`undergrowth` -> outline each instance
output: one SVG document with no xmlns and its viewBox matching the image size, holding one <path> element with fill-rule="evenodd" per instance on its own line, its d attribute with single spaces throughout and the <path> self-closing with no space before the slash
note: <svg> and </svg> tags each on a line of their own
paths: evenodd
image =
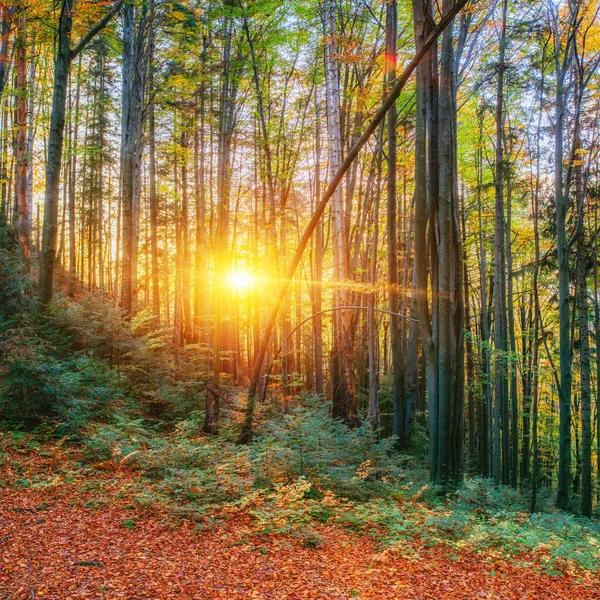
<svg viewBox="0 0 600 600">
<path fill-rule="evenodd" d="M 485 554 L 492 552 L 507 556 L 533 553 L 542 568 L 552 574 L 575 568 L 600 570 L 600 523 L 552 509 L 552 496 L 541 494 L 540 505 L 545 511 L 530 515 L 527 511 L 529 497 L 508 487 L 495 488 L 489 479 L 469 479 L 453 493 L 444 495 L 426 482 L 426 473 L 415 463 L 394 453 L 389 440 L 380 441 L 363 429 L 350 431 L 330 420 L 326 408 L 314 401 L 271 423 L 250 446 L 238 446 L 219 437 L 208 438 L 200 434 L 200 413 L 180 423 L 169 437 L 145 428 L 140 421 L 116 422 L 111 425 L 97 425 L 90 431 L 87 446 L 91 458 L 100 456 L 141 473 L 143 478 L 129 488 L 128 493 L 140 505 L 167 505 L 178 515 L 205 523 L 234 514 L 251 514 L 257 533 L 284 533 L 299 536 L 306 544 L 317 545 L 323 540 L 317 523 L 330 523 L 375 536 L 383 546 L 417 558 L 420 548 L 438 545 Z"/>
<path fill-rule="evenodd" d="M 597 520 L 582 519 L 553 509 L 550 494 L 539 500 L 544 512 L 528 515 L 529 497 L 511 488 L 496 488 L 486 479 L 469 479 L 452 493 L 443 495 L 426 483 L 428 477 L 417 457 L 425 445 L 425 434 L 419 430 L 411 457 L 398 454 L 390 438 L 382 440 L 365 428 L 350 430 L 330 418 L 328 407 L 318 398 L 307 398 L 287 416 L 264 404 L 258 411 L 270 411 L 251 445 L 239 446 L 234 443 L 238 427 L 230 420 L 222 420 L 220 436 L 208 437 L 201 433 L 204 375 L 197 347 L 180 354 L 178 365 L 174 365 L 170 331 L 152 328 L 150 314 L 143 312 L 125 326 L 117 310 L 90 295 L 74 301 L 59 297 L 52 306 L 40 312 L 27 290 L 34 285 L 18 261 L 10 237 L 0 227 L 0 416 L 8 427 L 0 436 L 0 468 L 17 475 L 10 480 L 0 476 L 0 486 L 50 488 L 76 481 L 78 470 L 86 473 L 84 485 L 89 492 L 97 485 L 99 493 L 85 502 L 92 511 L 111 502 L 100 493 L 102 483 L 93 473 L 135 472 L 139 476 L 126 479 L 117 493 L 141 507 L 165 506 L 176 516 L 196 520 L 200 529 L 234 514 L 251 515 L 257 533 L 283 533 L 298 536 L 308 545 L 319 545 L 323 540 L 318 523 L 328 523 L 376 536 L 382 545 L 416 557 L 421 547 L 444 545 L 452 549 L 511 555 L 533 553 L 548 572 L 560 572 L 573 566 L 600 571 L 600 526 Z M 5 447 L 53 457 L 69 443 L 76 443 L 82 461 L 67 467 L 54 466 L 46 476 L 30 476 Z M 191 376 L 178 377 L 182 370 Z"/>
</svg>

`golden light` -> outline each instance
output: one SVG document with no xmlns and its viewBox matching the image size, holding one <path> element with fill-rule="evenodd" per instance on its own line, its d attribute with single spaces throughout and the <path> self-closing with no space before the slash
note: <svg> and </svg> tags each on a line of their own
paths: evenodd
<svg viewBox="0 0 600 600">
<path fill-rule="evenodd" d="M 245 271 L 234 271 L 229 274 L 229 282 L 230 286 L 240 291 L 246 290 L 253 286 L 255 282 L 255 278 L 252 274 Z"/>
</svg>

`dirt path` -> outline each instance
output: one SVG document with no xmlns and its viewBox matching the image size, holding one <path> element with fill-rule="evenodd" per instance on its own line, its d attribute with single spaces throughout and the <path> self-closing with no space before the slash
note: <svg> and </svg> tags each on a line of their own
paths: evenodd
<svg viewBox="0 0 600 600">
<path fill-rule="evenodd" d="M 53 598 L 63 600 L 84 598 L 97 599 L 226 599 L 230 600 L 319 598 L 328 599 L 368 598 L 375 599 L 537 599 L 600 599 L 600 583 L 590 576 L 582 580 L 571 576 L 552 577 L 507 564 L 502 558 L 483 558 L 471 554 L 455 555 L 450 550 L 439 548 L 418 551 L 418 558 L 411 559 L 398 552 L 381 551 L 369 537 L 356 536 L 332 527 L 324 527 L 321 532 L 327 541 L 317 547 L 308 547 L 295 538 L 253 536 L 244 521 L 231 521 L 217 528 L 200 530 L 192 523 L 175 524 L 166 514 L 140 511 L 119 503 L 108 506 L 85 507 L 80 498 L 11 491 L 2 495 L 0 510 L 0 599 Z"/>
</svg>

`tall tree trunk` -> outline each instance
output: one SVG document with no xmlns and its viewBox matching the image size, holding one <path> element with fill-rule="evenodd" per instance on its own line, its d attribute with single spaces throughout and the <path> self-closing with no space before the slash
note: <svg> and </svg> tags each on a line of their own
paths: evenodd
<svg viewBox="0 0 600 600">
<path fill-rule="evenodd" d="M 45 305 L 51 301 L 53 293 L 53 277 L 57 238 L 58 209 L 60 192 L 60 180 L 66 109 L 66 98 L 70 65 L 72 59 L 71 50 L 72 7 L 69 0 L 62 0 L 61 5 L 58 28 L 58 42 L 54 68 L 54 86 L 47 154 L 43 228 L 40 258 L 38 293 L 40 304 Z"/>
<path fill-rule="evenodd" d="M 587 241 L 585 233 L 585 187 L 583 166 L 577 163 L 575 167 L 576 191 L 576 197 L 578 209 L 577 230 L 578 234 L 577 263 L 577 280 L 576 284 L 579 319 L 581 415 L 581 510 L 582 516 L 591 517 L 592 513 L 592 433 L 591 410 L 591 377 L 589 335 L 589 322 L 587 288 Z M 581 145 L 581 140 L 578 132 L 576 132 L 574 146 L 579 149 Z"/>
<path fill-rule="evenodd" d="M 368 334 L 369 376 L 369 422 L 373 431 L 377 431 L 380 427 L 380 412 L 378 398 L 378 382 L 377 353 L 378 335 L 375 312 L 376 300 L 377 262 L 379 227 L 380 186 L 378 185 L 375 192 L 375 201 L 372 212 L 373 228 L 373 236 L 371 244 L 371 252 L 369 270 L 369 277 L 370 291 L 367 299 L 368 313 L 367 317 L 368 321 Z"/>
<path fill-rule="evenodd" d="M 510 368 L 510 417 L 511 445 L 510 483 L 513 488 L 517 489 L 518 481 L 519 450 L 518 439 L 518 407 L 517 384 L 518 378 L 516 356 L 516 340 L 514 310 L 513 279 L 512 252 L 511 226 L 512 214 L 512 189 L 510 172 L 507 172 L 507 204 L 506 237 L 507 279 L 507 307 L 508 333 L 510 356 L 508 361 Z"/>
<path fill-rule="evenodd" d="M 207 342 L 206 327 L 206 321 L 208 308 L 206 301 L 206 290 L 207 286 L 206 277 L 208 263 L 206 259 L 206 206 L 205 173 L 205 117 L 206 87 L 207 37 L 203 35 L 201 65 L 201 78 L 196 110 L 196 120 L 194 128 L 194 181 L 196 232 L 194 298 L 194 319 L 195 343 Z"/>
<path fill-rule="evenodd" d="M 481 335 L 481 358 L 480 362 L 481 378 L 481 395 L 479 427 L 481 442 L 479 457 L 479 473 L 486 478 L 490 473 L 490 440 L 491 436 L 490 417 L 492 413 L 491 382 L 491 363 L 489 343 L 490 337 L 490 331 L 488 307 L 487 282 L 488 276 L 487 270 L 486 251 L 483 240 L 482 205 L 483 167 L 483 127 L 485 115 L 483 106 L 479 110 L 478 120 L 479 134 L 477 156 L 477 190 L 479 245 L 479 264 L 481 299 L 480 327 Z"/>
<path fill-rule="evenodd" d="M 398 237 L 397 226 L 396 168 L 397 164 L 397 140 L 396 129 L 397 121 L 396 106 L 393 105 L 387 115 L 388 134 L 387 155 L 388 163 L 387 186 L 387 241 L 389 300 L 390 310 L 393 314 L 390 318 L 390 331 L 392 358 L 393 380 L 393 434 L 398 440 L 400 447 L 405 445 L 405 403 L 403 372 L 402 341 L 400 327 L 400 319 L 397 315 L 400 309 L 399 298 L 399 282 L 397 241 Z M 386 5 L 386 70 L 388 89 L 394 86 L 396 74 L 397 46 L 397 5 L 396 0 L 389 0 Z"/>
<path fill-rule="evenodd" d="M 322 307 L 322 292 L 324 245 L 324 225 L 321 221 L 317 226 L 315 236 L 314 281 L 314 287 L 313 294 L 314 300 L 313 313 L 318 315 L 313 320 L 314 350 L 315 386 L 315 394 L 324 395 L 323 354 L 323 332 L 321 311 Z M 315 203 L 321 196 L 321 143 L 320 130 L 319 103 L 315 92 Z"/>
<path fill-rule="evenodd" d="M 98 232 L 98 272 L 99 280 L 98 291 L 101 298 L 104 296 L 104 241 L 103 237 L 104 223 L 104 166 L 105 130 L 107 121 L 105 113 L 106 106 L 107 90 L 105 86 L 106 69 L 105 56 L 101 48 L 99 59 L 100 74 L 99 93 L 98 137 L 99 144 L 98 187 L 98 224 L 97 228 Z"/>
<path fill-rule="evenodd" d="M 27 82 L 27 59 L 26 55 L 27 45 L 27 15 L 25 6 L 21 5 L 18 10 L 16 19 L 17 23 L 17 30 L 15 42 L 16 58 L 16 108 L 15 115 L 16 135 L 15 154 L 16 170 L 15 191 L 18 216 L 15 226 L 24 259 L 28 262 L 30 258 L 30 241 L 31 219 L 28 198 L 28 167 L 30 158 L 28 149 L 27 134 L 28 89 Z"/>
<path fill-rule="evenodd" d="M 182 262 L 182 298 L 183 318 L 182 325 L 183 329 L 182 342 L 189 343 L 193 341 L 191 302 L 191 257 L 189 239 L 189 224 L 188 171 L 188 155 L 189 135 L 187 130 L 188 126 L 187 119 L 182 117 L 182 124 L 183 132 L 181 138 L 181 177 L 182 187 L 181 222 Z"/>
<path fill-rule="evenodd" d="M 70 153 L 69 183 L 68 190 L 69 220 L 69 296 L 73 297 L 75 294 L 77 275 L 76 234 L 76 193 L 77 161 L 79 121 L 80 94 L 81 82 L 81 73 L 82 65 L 80 56 L 77 72 L 77 77 L 75 97 L 75 107 L 71 109 L 72 113 L 71 119 L 73 130 L 71 142 Z"/>
<path fill-rule="evenodd" d="M 416 70 L 416 112 L 415 135 L 415 170 L 414 174 L 415 188 L 415 245 L 414 249 L 415 297 L 427 373 L 427 385 L 429 406 L 430 458 L 430 467 L 433 471 L 437 452 L 437 442 L 434 425 L 436 417 L 437 401 L 437 389 L 434 383 L 434 374 L 437 367 L 435 359 L 435 349 L 428 300 L 428 244 L 427 233 L 429 213 L 427 179 L 427 131 L 428 79 L 431 68 L 432 55 L 434 51 L 430 50 L 425 60 L 419 63 Z M 427 35 L 423 3 L 419 0 L 413 0 L 413 10 L 415 41 L 417 52 L 422 46 Z"/>
<path fill-rule="evenodd" d="M 358 420 L 353 363 L 352 322 L 352 310 L 336 310 L 334 314 L 334 337 L 332 361 L 333 399 L 333 416 L 341 419 L 350 427 L 357 426 Z M 322 16 L 325 39 L 325 73 L 327 100 L 327 127 L 329 139 L 329 166 L 331 174 L 337 172 L 342 162 L 340 115 L 340 103 L 339 70 L 337 54 L 337 33 L 335 0 L 323 0 Z M 347 218 L 342 191 L 339 187 L 334 193 L 331 206 L 332 222 L 332 234 L 334 261 L 334 278 L 338 286 L 334 291 L 334 307 L 338 308 L 351 305 L 348 285 L 350 276 L 349 267 L 349 247 L 347 231 Z"/>
<path fill-rule="evenodd" d="M 464 329 L 464 315 L 462 281 L 462 247 L 460 234 L 457 189 L 456 156 L 455 81 L 453 70 L 454 60 L 454 41 L 452 23 L 442 34 L 440 66 L 439 97 L 439 206 L 438 219 L 439 241 L 438 323 L 439 329 L 439 386 L 437 432 L 437 463 L 432 470 L 434 483 L 442 485 L 461 476 L 463 460 L 464 402 L 463 357 Z M 442 13 L 448 14 L 454 3 L 450 0 L 444 0 Z"/>
<path fill-rule="evenodd" d="M 506 308 L 505 216 L 504 211 L 504 173 L 505 169 L 504 152 L 504 84 L 506 33 L 507 0 L 502 1 L 502 15 L 496 97 L 496 146 L 494 183 L 495 181 L 495 228 L 494 251 L 494 342 L 496 357 L 494 368 L 495 375 L 492 440 L 492 473 L 495 485 L 510 483 L 510 447 L 509 443 L 507 362 L 508 358 Z"/>
<path fill-rule="evenodd" d="M 33 156 L 35 132 L 35 69 L 36 65 L 35 50 L 35 40 L 32 40 L 30 49 L 29 88 L 28 125 L 27 148 L 28 155 L 27 178 L 27 198 L 30 226 L 29 232 L 30 236 L 30 246 L 32 231 L 31 226 L 33 211 Z"/>
<path fill-rule="evenodd" d="M 139 9 L 132 4 L 125 4 L 123 24 L 123 57 L 122 72 L 121 181 L 122 213 L 121 306 L 126 316 L 132 316 L 137 311 L 138 297 L 137 266 L 138 258 L 141 178 L 140 170 L 143 147 L 143 118 L 146 100 L 147 68 L 151 44 L 149 37 L 148 19 L 153 18 L 148 14 L 154 5 L 150 2 Z"/>
<path fill-rule="evenodd" d="M 461 209 L 462 223 L 463 265 L 463 280 L 465 315 L 466 347 L 466 360 L 468 423 L 468 457 L 469 461 L 468 468 L 470 472 L 476 472 L 475 466 L 477 465 L 477 443 L 475 409 L 473 348 L 471 324 L 469 296 L 469 275 L 467 263 L 466 248 L 466 219 L 465 215 L 466 209 L 464 205 L 464 191 L 463 189 L 462 211 Z"/>
<path fill-rule="evenodd" d="M 62 0 L 58 26 L 58 39 L 54 70 L 54 86 L 46 167 L 46 182 L 44 204 L 44 218 L 39 271 L 39 282 L 38 291 L 40 304 L 47 305 L 52 300 L 53 290 L 53 278 L 58 226 L 58 207 L 60 191 L 60 177 L 65 123 L 66 101 L 69 74 L 71 63 L 102 28 L 106 26 L 123 4 L 123 0 L 118 0 L 106 14 L 89 30 L 75 47 L 71 50 L 72 9 L 72 0 Z"/>
<path fill-rule="evenodd" d="M 597 493 L 597 502 L 600 502 L 600 360 L 598 360 L 598 353 L 600 350 L 600 309 L 599 292 L 598 269 L 598 253 L 599 235 L 598 206 L 595 202 L 594 211 L 594 232 L 593 267 L 594 289 L 594 311 L 595 331 L 596 369 L 596 395 L 595 399 L 596 409 L 596 453 L 598 458 L 597 463 L 596 485 Z"/>
<path fill-rule="evenodd" d="M 231 160 L 235 110 L 237 91 L 237 77 L 233 72 L 232 49 L 234 33 L 234 23 L 232 17 L 225 19 L 223 34 L 225 38 L 222 63 L 223 67 L 219 108 L 220 119 L 219 124 L 217 178 L 217 196 L 218 200 L 215 249 L 215 287 L 213 297 L 214 331 L 213 342 L 213 383 L 218 384 L 221 371 L 233 374 L 234 362 L 231 358 L 233 326 L 230 320 L 231 300 L 226 291 L 227 280 L 232 265 L 229 247 L 229 223 L 231 192 Z M 227 354 L 225 359 L 222 354 Z"/>
<path fill-rule="evenodd" d="M 160 326 L 160 294 L 158 250 L 158 202 L 159 202 L 156 183 L 156 178 L 155 105 L 154 98 L 152 98 L 148 108 L 148 172 L 149 182 L 150 228 L 151 275 L 152 287 L 152 312 L 154 316 L 156 325 Z M 149 89 L 151 96 L 154 94 L 154 73 L 155 67 L 153 59 L 154 47 L 154 39 L 150 50 L 149 69 Z"/>
<path fill-rule="evenodd" d="M 555 99 L 554 164 L 554 188 L 556 220 L 559 297 L 559 340 L 560 374 L 559 405 L 560 409 L 559 442 L 558 488 L 556 504 L 558 508 L 568 509 L 570 499 L 571 459 L 571 388 L 572 382 L 570 349 L 569 262 L 566 223 L 568 204 L 568 193 L 565 193 L 563 182 L 563 157 L 565 102 L 565 79 L 570 48 L 566 49 L 565 60 L 561 61 L 561 47 L 562 41 L 560 35 L 555 34 L 555 53 L 557 72 Z"/>
</svg>

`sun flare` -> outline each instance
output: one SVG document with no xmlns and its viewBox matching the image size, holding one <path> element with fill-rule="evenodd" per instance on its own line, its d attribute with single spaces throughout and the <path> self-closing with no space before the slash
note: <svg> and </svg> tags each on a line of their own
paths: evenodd
<svg viewBox="0 0 600 600">
<path fill-rule="evenodd" d="M 230 273 L 229 278 L 229 282 L 232 287 L 240 291 L 246 290 L 250 288 L 254 285 L 255 281 L 254 275 L 245 271 L 235 271 Z"/>
</svg>

